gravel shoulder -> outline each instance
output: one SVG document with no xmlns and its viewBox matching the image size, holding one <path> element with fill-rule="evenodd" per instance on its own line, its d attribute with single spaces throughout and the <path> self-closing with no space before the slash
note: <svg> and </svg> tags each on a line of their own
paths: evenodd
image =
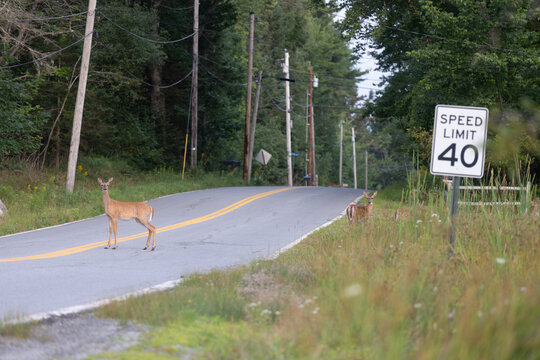
<svg viewBox="0 0 540 360">
<path fill-rule="evenodd" d="M 118 352 L 126 349 L 136 344 L 140 335 L 150 330 L 147 326 L 130 323 L 126 324 L 117 319 L 97 318 L 91 313 L 77 314 L 53 317 L 43 321 L 33 327 L 29 339 L 21 339 L 10 337 L 0 336 L 0 360 L 38 360 L 61 359 L 83 359 L 91 355 L 107 352 Z"/>
</svg>

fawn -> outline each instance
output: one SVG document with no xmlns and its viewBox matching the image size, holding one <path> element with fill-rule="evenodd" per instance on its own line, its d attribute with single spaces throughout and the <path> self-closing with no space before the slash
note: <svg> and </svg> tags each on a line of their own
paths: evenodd
<svg viewBox="0 0 540 360">
<path fill-rule="evenodd" d="M 367 198 L 368 203 L 366 206 L 353 204 L 350 204 L 346 210 L 347 216 L 351 225 L 361 219 L 368 218 L 373 208 L 373 198 L 377 195 L 377 191 L 370 196 L 364 191 L 363 195 Z"/>
<path fill-rule="evenodd" d="M 117 227 L 118 219 L 122 219 L 126 220 L 133 219 L 147 228 L 149 232 L 145 248 L 143 250 L 147 249 L 150 243 L 151 236 L 153 236 L 153 240 L 152 251 L 155 250 L 156 244 L 156 235 L 157 229 L 149 222 L 152 220 L 154 213 L 153 207 L 146 203 L 142 202 L 122 202 L 110 199 L 108 192 L 108 187 L 113 180 L 111 177 L 105 184 L 99 177 L 98 182 L 102 188 L 105 212 L 109 220 L 109 238 L 108 243 L 105 249 L 109 249 L 111 242 L 111 235 L 113 231 L 115 242 L 113 249 L 117 249 Z"/>
<path fill-rule="evenodd" d="M 397 209 L 395 212 L 394 216 L 395 220 L 399 220 L 404 218 L 408 216 L 409 214 L 409 210 L 405 209 Z"/>
</svg>

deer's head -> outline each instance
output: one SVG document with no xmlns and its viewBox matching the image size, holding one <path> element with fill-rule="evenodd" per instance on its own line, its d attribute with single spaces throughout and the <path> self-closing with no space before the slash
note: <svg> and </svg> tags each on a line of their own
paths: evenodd
<svg viewBox="0 0 540 360">
<path fill-rule="evenodd" d="M 373 202 L 373 198 L 376 197 L 377 193 L 378 192 L 373 193 L 370 197 L 364 190 L 363 194 L 366 199 L 367 199 L 368 205 L 371 205 Z"/>
<path fill-rule="evenodd" d="M 98 178 L 98 182 L 102 188 L 102 191 L 107 191 L 108 189 L 108 187 L 113 180 L 112 176 L 107 182 L 103 182 L 101 178 Z"/>
</svg>

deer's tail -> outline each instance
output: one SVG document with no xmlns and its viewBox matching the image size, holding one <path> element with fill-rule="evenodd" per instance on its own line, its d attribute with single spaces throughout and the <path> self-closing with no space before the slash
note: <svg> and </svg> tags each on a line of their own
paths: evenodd
<svg viewBox="0 0 540 360">
<path fill-rule="evenodd" d="M 354 215 L 354 211 L 355 209 L 353 204 L 352 204 L 350 205 L 349 205 L 346 211 L 346 212 L 349 222 L 352 222 L 355 214 Z"/>
<path fill-rule="evenodd" d="M 150 211 L 151 210 L 149 215 L 148 217 L 148 221 L 152 221 L 152 220 L 154 216 L 154 209 L 151 205 L 150 207 Z"/>
</svg>

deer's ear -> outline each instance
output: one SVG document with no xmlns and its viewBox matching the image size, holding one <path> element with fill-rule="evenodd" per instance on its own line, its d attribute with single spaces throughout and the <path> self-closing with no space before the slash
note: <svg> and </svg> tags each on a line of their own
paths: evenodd
<svg viewBox="0 0 540 360">
<path fill-rule="evenodd" d="M 377 194 L 377 192 L 376 192 L 370 197 L 374 198 Z"/>
<path fill-rule="evenodd" d="M 364 190 L 363 195 L 363 196 L 368 197 L 368 195 Z"/>
<path fill-rule="evenodd" d="M 104 184 L 103 183 L 101 178 L 98 178 L 97 180 L 100 185 Z"/>
<path fill-rule="evenodd" d="M 112 176 L 108 181 L 108 183 L 112 182 L 114 178 Z"/>
</svg>

